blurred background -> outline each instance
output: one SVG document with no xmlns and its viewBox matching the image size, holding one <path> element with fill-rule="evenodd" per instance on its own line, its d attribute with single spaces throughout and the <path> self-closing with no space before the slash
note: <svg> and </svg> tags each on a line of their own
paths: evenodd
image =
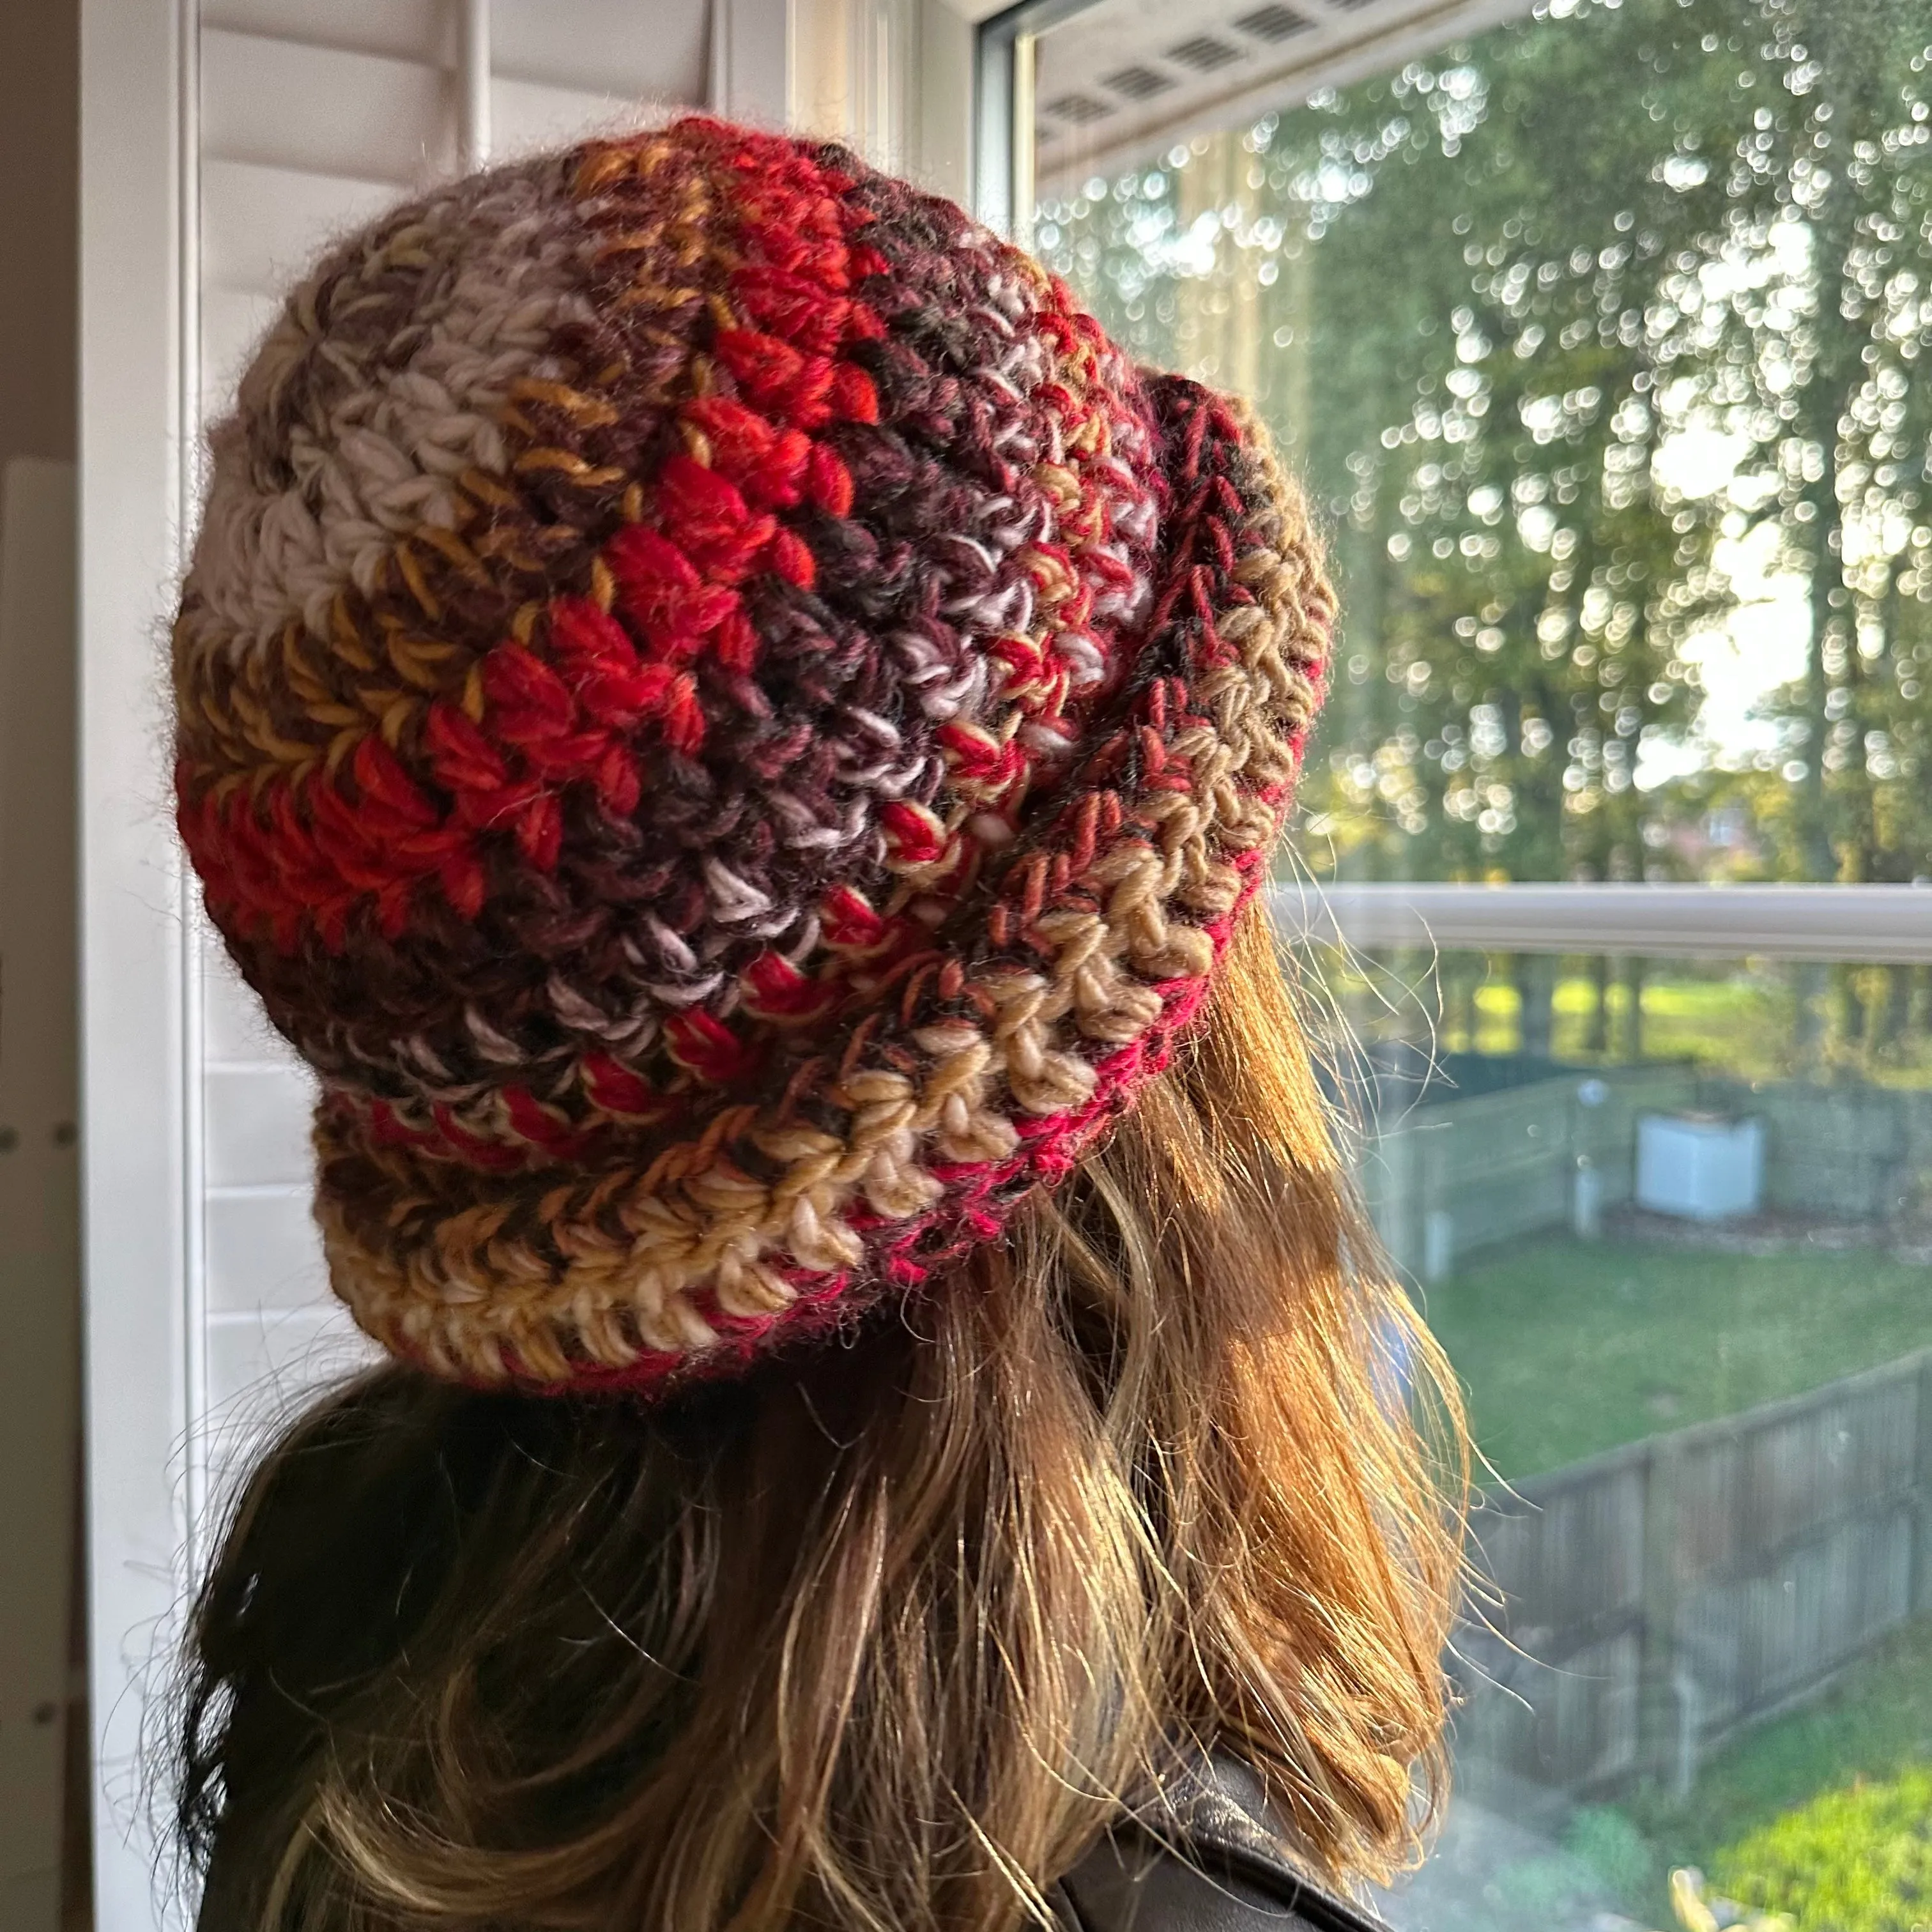
<svg viewBox="0 0 1932 1932">
<path fill-rule="evenodd" d="M 1383 1906 L 1400 1927 L 1536 1928 L 1764 1922 L 1906 1932 L 1932 1905 L 1932 512 L 1928 511 L 1932 190 L 1927 14 L 1897 0 L 1576 0 L 1424 15 L 1373 39 L 1369 7 L 1135 8 L 1108 0 L 1043 28 L 1019 62 L 1032 80 L 1031 244 L 1127 344 L 1251 398 L 1309 483 L 1328 531 L 1343 612 L 1332 693 L 1309 764 L 1300 877 L 1281 887 L 1377 1227 L 1462 1376 L 1486 1468 L 1475 1529 L 1489 1589 L 1458 1641 L 1457 1796 L 1435 1860 Z"/>
<path fill-rule="evenodd" d="M 254 1016 L 202 925 L 167 826 L 158 647 L 196 509 L 200 441 L 289 277 L 343 226 L 464 166 L 692 106 L 830 134 L 959 200 L 1036 253 L 1136 354 L 1246 396 L 1309 484 L 1342 595 L 1331 698 L 1309 760 L 1301 836 L 1274 899 L 1375 1226 L 1462 1378 L 1483 1456 L 1477 1593 L 1456 1644 L 1457 1791 L 1436 1856 L 1380 1903 L 1400 1931 L 1587 1932 L 1787 1923 L 1800 1932 L 1907 1932 L 1932 1914 L 1932 24 L 1906 0 L 1038 0 L 1006 10 L 969 0 L 9 0 L 0 22 L 0 1456 L 13 1533 L 0 1564 L 0 1924 L 142 1929 L 189 1912 L 154 1830 L 139 1760 L 188 1587 L 229 1477 L 267 1425 L 361 1355 L 323 1286 L 305 1204 L 307 1078 Z"/>
</svg>

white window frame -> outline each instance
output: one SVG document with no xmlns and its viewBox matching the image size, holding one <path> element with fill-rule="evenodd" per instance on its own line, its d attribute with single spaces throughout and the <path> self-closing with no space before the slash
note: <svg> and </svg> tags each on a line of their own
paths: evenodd
<svg viewBox="0 0 1932 1932">
<path fill-rule="evenodd" d="M 188 1417 L 188 1186 L 189 919 L 181 868 L 166 812 L 155 632 L 179 563 L 194 317 L 186 314 L 181 266 L 193 198 L 183 192 L 193 133 L 186 0 L 86 0 L 81 10 L 80 602 L 82 1225 L 91 1705 L 93 1725 L 94 1911 L 98 1924 L 138 1929 L 164 1924 L 142 1762 L 153 1676 L 180 1623 L 188 1507 L 180 1466 Z"/>
<path fill-rule="evenodd" d="M 1276 888 L 1271 898 L 1280 928 L 1291 941 L 1385 948 L 1898 964 L 1932 963 L 1932 889 L 1906 885 L 1785 884 L 1771 886 L 1560 883 L 1493 885 L 1417 882 L 1324 884 L 1312 881 Z M 990 226 L 1028 246 L 1033 195 L 1034 82 L 1036 44 L 1046 32 L 1110 0 L 1024 0 L 980 23 L 974 66 L 974 211 Z M 1338 46 L 1321 48 L 1306 64 L 1217 104 L 1217 126 L 1292 103 L 1323 86 L 1342 85 L 1390 69 L 1454 36 L 1526 10 L 1508 0 L 1462 0 Z"/>
<path fill-rule="evenodd" d="M 1912 964 L 1932 962 L 1932 890 L 1907 885 L 1520 883 L 1496 885 L 1428 883 L 1317 884 L 1279 886 L 1271 896 L 1279 928 L 1292 940 L 1362 948 L 1594 955 L 1650 958 L 1757 958 L 1807 962 Z"/>
</svg>

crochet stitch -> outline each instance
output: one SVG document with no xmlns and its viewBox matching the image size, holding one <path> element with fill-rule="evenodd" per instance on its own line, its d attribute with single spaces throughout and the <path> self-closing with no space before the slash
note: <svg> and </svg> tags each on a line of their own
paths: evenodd
<svg viewBox="0 0 1932 1932">
<path fill-rule="evenodd" d="M 371 1336 L 435 1373 L 478 1384 L 649 1388 L 683 1373 L 722 1372 L 928 1276 L 1000 1229 L 1028 1192 L 1063 1174 L 1168 1058 L 1277 839 L 1321 688 L 1333 603 L 1300 499 L 1241 407 L 1186 380 L 1133 370 L 1063 285 L 950 204 L 870 170 L 845 151 L 695 119 L 500 168 L 398 208 L 334 249 L 289 298 L 212 440 L 212 483 L 175 634 L 178 823 L 215 922 L 267 1012 L 319 1075 L 317 1210 L 334 1287 Z"/>
</svg>

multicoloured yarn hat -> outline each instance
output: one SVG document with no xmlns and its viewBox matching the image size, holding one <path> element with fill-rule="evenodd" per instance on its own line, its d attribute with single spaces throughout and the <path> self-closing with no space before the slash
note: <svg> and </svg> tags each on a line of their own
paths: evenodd
<svg viewBox="0 0 1932 1932">
<path fill-rule="evenodd" d="M 1134 370 L 1060 284 L 952 206 L 870 170 L 842 150 L 691 120 L 499 169 L 399 208 L 334 249 L 289 299 L 213 440 L 212 485 L 175 635 L 179 824 L 214 919 L 271 1017 L 320 1076 L 318 1210 L 334 1286 L 373 1337 L 436 1374 L 479 1384 L 648 1388 L 683 1373 L 727 1370 L 937 1270 L 1000 1230 L 1028 1191 L 1064 1174 L 1168 1057 L 1277 838 L 1319 692 L 1333 606 L 1300 501 L 1239 407 L 1186 380 Z"/>
</svg>

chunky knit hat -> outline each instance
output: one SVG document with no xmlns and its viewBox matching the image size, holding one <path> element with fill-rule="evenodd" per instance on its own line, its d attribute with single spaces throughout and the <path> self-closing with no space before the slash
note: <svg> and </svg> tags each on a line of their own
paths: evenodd
<svg viewBox="0 0 1932 1932">
<path fill-rule="evenodd" d="M 318 1212 L 334 1286 L 372 1336 L 436 1374 L 475 1383 L 640 1388 L 728 1370 L 928 1276 L 1000 1230 L 1028 1192 L 1063 1174 L 1172 1054 L 1278 836 L 1319 692 L 1333 607 L 1300 501 L 1240 407 L 1187 380 L 1135 370 L 1060 283 L 961 212 L 831 148 L 691 120 L 496 170 L 400 208 L 335 248 L 288 300 L 213 440 L 206 512 L 176 629 L 178 822 L 215 922 L 270 1016 L 320 1076 Z"/>
</svg>

